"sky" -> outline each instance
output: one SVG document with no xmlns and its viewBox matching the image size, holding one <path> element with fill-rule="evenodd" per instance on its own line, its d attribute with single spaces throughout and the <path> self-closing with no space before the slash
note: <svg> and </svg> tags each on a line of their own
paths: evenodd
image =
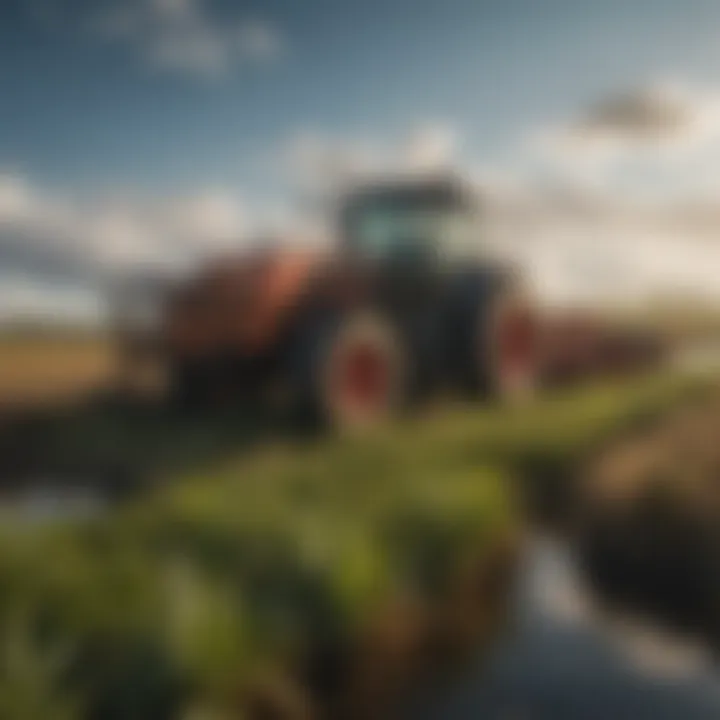
<svg viewBox="0 0 720 720">
<path fill-rule="evenodd" d="M 720 3 L 714 0 L 392 0 L 5 0 L 0 7 L 0 318 L 31 313 L 93 314 L 106 277 L 247 243 L 268 229 L 292 232 L 307 225 L 300 201 L 341 174 L 452 164 L 485 186 L 501 214 L 514 219 L 530 212 L 535 222 L 505 235 L 548 293 L 570 298 L 580 293 L 620 296 L 669 287 L 714 292 L 714 271 L 720 269 L 720 211 L 714 209 L 720 188 Z"/>
</svg>

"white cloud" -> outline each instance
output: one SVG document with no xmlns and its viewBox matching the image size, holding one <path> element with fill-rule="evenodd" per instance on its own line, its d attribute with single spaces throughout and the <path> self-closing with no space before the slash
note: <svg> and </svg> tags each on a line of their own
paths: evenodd
<svg viewBox="0 0 720 720">
<path fill-rule="evenodd" d="M 409 167 L 422 171 L 426 170 L 433 171 L 451 167 L 454 161 L 458 142 L 456 131 L 448 125 L 437 124 L 420 127 L 410 138 L 405 153 L 405 164 Z"/>
<path fill-rule="evenodd" d="M 594 104 L 576 120 L 565 127 L 561 133 L 568 142 L 595 146 L 599 145 L 657 149 L 670 148 L 684 150 L 696 147 L 720 136 L 720 94 L 716 88 L 705 88 L 676 81 L 655 83 L 632 91 L 617 93 L 604 98 Z"/>
<path fill-rule="evenodd" d="M 33 198 L 31 189 L 28 185 L 22 178 L 11 175 L 0 175 L 0 223 L 7 222 L 12 219 L 25 216 L 29 213 L 33 205 Z"/>
<path fill-rule="evenodd" d="M 665 84 L 658 84 L 628 92 L 615 93 L 598 101 L 572 125 L 572 130 L 580 135 L 595 136 L 609 136 L 640 139 L 652 138 L 667 139 L 681 134 L 685 134 L 694 121 L 696 112 L 695 103 L 686 93 L 684 88 Z"/>
<path fill-rule="evenodd" d="M 667 81 L 650 84 L 633 91 L 616 93 L 600 99 L 574 119 L 532 134 L 528 143 L 530 152 L 545 172 L 573 183 L 593 187 L 618 185 L 617 174 L 630 175 L 627 168 L 640 170 L 647 188 L 657 184 L 677 192 L 686 187 L 696 190 L 700 179 L 707 185 L 710 177 L 716 177 L 720 154 L 720 90 L 686 82 Z"/>
<path fill-rule="evenodd" d="M 485 222 L 480 240 L 521 263 L 550 302 L 634 301 L 662 292 L 709 295 L 720 301 L 720 290 L 712 278 L 720 275 L 720 213 L 713 198 L 694 193 L 684 196 L 677 192 L 661 199 L 629 193 L 610 176 L 595 177 L 584 147 L 576 152 L 587 165 L 563 172 L 528 172 L 526 167 L 477 168 L 465 174 L 474 181 L 483 200 Z M 456 168 L 457 137 L 450 127 L 427 126 L 394 143 L 373 143 L 368 140 L 309 133 L 298 134 L 291 140 L 283 156 L 286 168 L 302 188 L 324 191 L 330 198 L 355 181 L 380 176 Z M 642 134 L 639 125 L 652 126 L 647 132 L 658 143 L 661 135 L 668 134 L 665 147 L 678 150 L 684 142 L 688 152 L 692 143 L 713 136 L 714 93 L 707 92 L 695 104 L 687 103 L 687 120 L 663 120 L 659 109 L 656 118 L 626 120 L 634 129 L 620 130 L 621 120 L 605 108 L 592 123 L 594 133 L 622 136 L 629 146 L 634 137 Z M 569 133 L 572 123 L 559 126 Z"/>
<path fill-rule="evenodd" d="M 243 202 L 237 195 L 220 188 L 208 188 L 186 196 L 149 199 L 132 194 L 98 198 L 64 195 L 44 190 L 23 177 L 10 173 L 0 175 L 0 323 L 12 318 L 77 320 L 83 322 L 98 317 L 102 303 L 98 293 L 106 283 L 137 274 L 170 274 L 179 272 L 205 258 L 246 245 L 250 228 Z"/>
<path fill-rule="evenodd" d="M 239 197 L 220 189 L 208 189 L 187 197 L 148 199 L 131 196 L 94 199 L 80 197 L 68 198 L 40 190 L 22 178 L 9 174 L 0 176 L 0 257 L 4 265 L 18 267 L 25 271 L 54 275 L 65 274 L 93 275 L 132 271 L 142 266 L 164 267 L 181 265 L 199 257 L 240 245 L 245 241 L 248 229 L 246 213 Z"/>
<path fill-rule="evenodd" d="M 95 288 L 68 284 L 47 282 L 31 276 L 16 275 L 9 277 L 0 276 L 0 322 L 70 322 L 74 324 L 96 325 L 104 320 L 105 314 L 104 303 Z"/>
<path fill-rule="evenodd" d="M 270 24 L 254 18 L 222 17 L 215 14 L 207 1 L 199 0 L 133 0 L 125 3 L 119 2 L 95 16 L 90 24 L 92 31 L 100 37 L 124 47 L 139 55 L 156 70 L 183 72 L 208 77 L 222 76 L 237 66 L 250 63 L 264 63 L 276 59 L 284 50 L 283 39 L 276 28 Z"/>
<path fill-rule="evenodd" d="M 662 91 L 631 101 L 600 103 L 578 119 L 559 124 L 554 132 L 554 161 L 538 171 L 521 163 L 465 173 L 476 182 L 484 199 L 485 223 L 479 242 L 493 243 L 521 262 L 548 298 L 563 301 L 582 299 L 632 299 L 663 291 L 714 293 L 720 299 L 716 278 L 720 275 L 720 214 L 709 181 L 720 166 L 720 158 L 707 151 L 720 136 L 715 120 L 717 92 Z M 266 229 L 304 241 L 323 228 L 337 193 L 362 179 L 441 171 L 456 165 L 458 136 L 450 125 L 426 124 L 394 141 L 311 132 L 296 133 L 275 155 L 279 195 L 264 198 L 264 210 L 257 202 L 250 217 L 240 196 L 223 188 L 206 188 L 187 196 L 150 199 L 130 193 L 99 199 L 48 192 L 15 173 L 0 174 L 0 264 L 28 274 L 55 275 L 67 272 L 105 276 L 153 267 L 184 267 L 203 257 L 260 238 L 258 218 L 263 215 Z M 642 198 L 628 192 L 607 169 L 613 154 L 659 156 L 663 147 L 662 161 L 675 173 L 694 152 L 705 162 L 703 175 L 693 164 L 693 178 L 704 177 L 705 193 L 698 193 L 696 185 L 676 186 L 668 197 Z M 169 18 L 185 18 L 196 6 L 188 0 L 164 0 L 157 11 Z M 322 202 L 293 207 L 284 192 L 317 199 Z M 550 172 L 562 161 L 576 165 L 564 173 Z"/>
<path fill-rule="evenodd" d="M 183 197 L 150 199 L 129 195 L 97 199 L 63 196 L 42 190 L 20 176 L 0 174 L 0 263 L 6 271 L 0 279 L 0 318 L 56 316 L 84 319 L 95 309 L 85 285 L 152 270 L 169 271 L 191 267 L 201 258 L 257 240 L 257 214 L 250 218 L 238 196 L 220 188 L 211 188 Z M 535 186 L 507 175 L 479 174 L 486 218 L 478 242 L 501 245 L 506 254 L 520 262 L 545 299 L 551 302 L 631 301 L 663 291 L 720 296 L 716 280 L 720 272 L 720 212 L 706 203 L 662 205 L 623 203 L 608 197 L 583 196 Z M 267 206 L 269 224 L 283 236 L 300 238 L 305 243 L 319 227 L 281 202 Z M 404 157 L 404 147 L 396 156 Z"/>
</svg>

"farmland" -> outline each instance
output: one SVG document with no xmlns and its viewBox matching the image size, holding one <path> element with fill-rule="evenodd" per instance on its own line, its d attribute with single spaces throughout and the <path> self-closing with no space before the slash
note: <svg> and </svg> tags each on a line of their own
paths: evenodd
<svg viewBox="0 0 720 720">
<path fill-rule="evenodd" d="M 42 405 L 71 399 L 87 393 L 107 383 L 112 376 L 115 364 L 111 343 L 106 337 L 95 334 L 67 333 L 48 334 L 44 333 L 19 333 L 0 336 L 0 409 Z"/>
</svg>

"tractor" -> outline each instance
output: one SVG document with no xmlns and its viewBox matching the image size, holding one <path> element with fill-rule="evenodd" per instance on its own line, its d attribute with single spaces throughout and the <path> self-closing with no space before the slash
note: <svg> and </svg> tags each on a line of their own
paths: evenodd
<svg viewBox="0 0 720 720">
<path fill-rule="evenodd" d="M 531 394 L 539 374 L 539 328 L 534 305 L 515 269 L 484 251 L 481 218 L 475 193 L 457 177 L 379 180 L 352 190 L 344 198 L 337 213 L 337 245 L 327 253 L 266 247 L 211 261 L 165 295 L 155 333 L 155 344 L 168 368 L 172 396 L 182 406 L 235 401 L 274 390 L 304 417 L 338 428 L 356 428 L 377 422 L 442 389 L 472 397 L 514 401 Z"/>
</svg>

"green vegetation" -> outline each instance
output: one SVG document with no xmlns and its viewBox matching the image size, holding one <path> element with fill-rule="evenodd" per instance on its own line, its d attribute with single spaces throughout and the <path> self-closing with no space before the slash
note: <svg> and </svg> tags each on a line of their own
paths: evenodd
<svg viewBox="0 0 720 720">
<path fill-rule="evenodd" d="M 541 486 L 557 484 L 597 444 L 708 386 L 708 381 L 663 376 L 543 399 L 523 408 L 450 409 L 363 437 L 268 445 L 182 478 L 172 477 L 139 502 L 95 520 L 38 527 L 5 527 L 0 554 L 0 716 L 19 720 L 217 718 L 253 716 L 249 702 L 264 686 L 274 702 L 301 716 L 309 701 L 303 689 L 323 693 L 325 702 L 341 702 L 339 695 L 378 686 L 364 675 L 379 665 L 361 658 L 389 657 L 375 631 L 391 608 L 414 608 L 418 618 L 401 663 L 464 637 L 483 644 L 501 621 L 519 526 L 512 477 L 522 477 Z M 334 669 L 349 667 L 339 680 L 317 670 L 329 653 Z M 484 579 L 482 598 L 478 594 L 469 577 Z"/>
</svg>

